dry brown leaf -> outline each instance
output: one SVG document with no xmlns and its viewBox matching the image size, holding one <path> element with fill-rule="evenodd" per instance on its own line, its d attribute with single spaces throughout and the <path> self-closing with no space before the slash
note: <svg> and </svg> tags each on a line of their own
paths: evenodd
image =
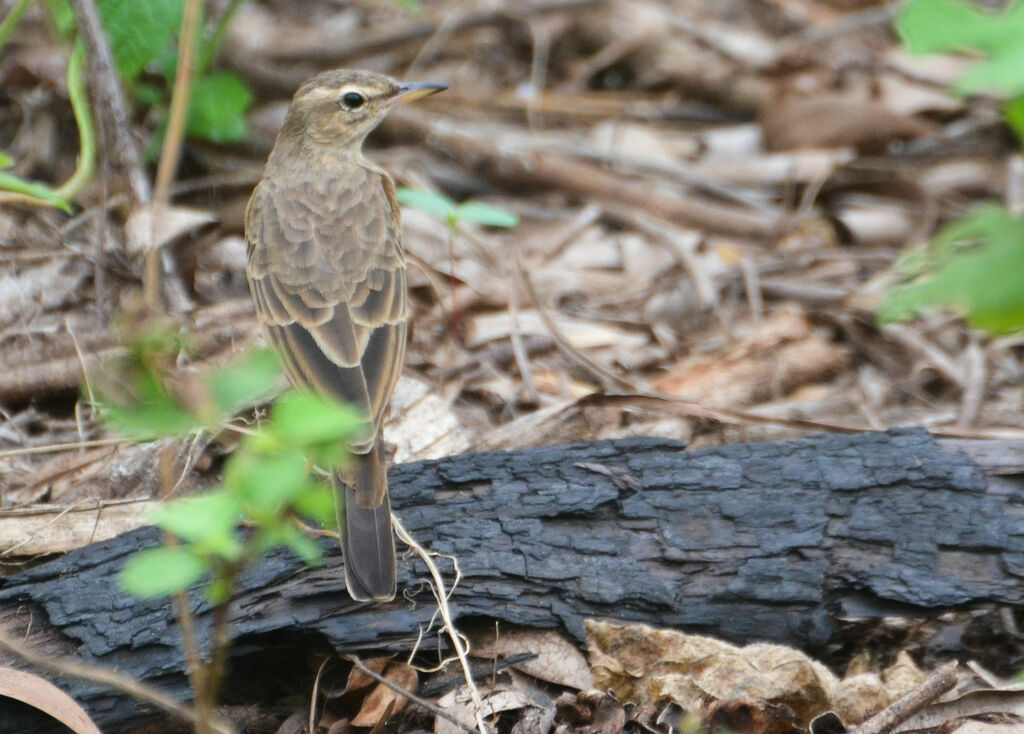
<svg viewBox="0 0 1024 734">
<path fill-rule="evenodd" d="M 408 699 L 382 683 L 376 682 L 376 686 L 365 699 L 359 711 L 350 723 L 352 726 L 363 727 L 373 726 L 383 719 L 393 717 L 403 710 L 408 703 Z M 381 675 L 396 686 L 414 693 L 418 684 L 417 670 L 405 664 L 392 662 L 385 667 Z M 359 674 L 369 679 L 365 674 Z"/>
<path fill-rule="evenodd" d="M 828 669 L 797 651 L 777 645 L 758 644 L 740 648 L 710 638 L 637 625 L 618 625 L 587 619 L 585 626 L 595 686 L 613 690 L 620 700 L 654 704 L 668 700 L 689 711 L 705 711 L 709 702 L 733 699 L 748 699 L 789 706 L 794 712 L 798 723 L 805 726 L 814 716 L 828 709 L 837 680 Z"/>
<path fill-rule="evenodd" d="M 935 127 L 917 119 L 896 114 L 881 108 L 878 102 L 870 100 L 862 101 L 835 95 L 820 94 L 814 97 L 791 96 L 773 102 L 762 110 L 761 119 L 765 141 L 768 148 L 775 150 L 811 148 L 854 147 L 862 151 L 878 151 L 894 140 L 907 140 L 925 136 L 935 132 Z"/>
<path fill-rule="evenodd" d="M 736 734 L 800 734 L 803 730 L 795 726 L 793 711 L 784 705 L 769 704 L 759 701 L 737 699 L 713 703 L 708 707 L 707 724 L 710 731 L 727 731 Z"/>
<path fill-rule="evenodd" d="M 343 691 L 337 695 L 342 696 L 364 690 L 369 689 L 373 686 L 378 685 L 378 681 L 358 668 L 353 667 L 350 673 Z M 393 660 L 389 657 L 379 657 L 377 658 L 372 658 L 362 661 L 364 666 L 377 674 L 382 675 L 384 671 Z"/>
<path fill-rule="evenodd" d="M 72 698 L 48 681 L 36 675 L 6 667 L 0 667 L 0 695 L 15 699 L 49 715 L 66 726 L 77 734 L 102 734 L 86 713 Z"/>
<path fill-rule="evenodd" d="M 585 658 L 572 642 L 562 635 L 552 630 L 503 627 L 498 635 L 493 632 L 479 633 L 471 637 L 471 654 L 475 657 L 496 659 L 524 653 L 533 653 L 537 657 L 513 665 L 515 669 L 541 680 L 580 690 L 590 689 L 593 685 L 590 669 Z"/>
<path fill-rule="evenodd" d="M 622 731 L 626 718 L 626 713 L 622 704 L 609 691 L 587 690 L 575 695 L 563 694 L 556 703 L 556 719 L 561 722 L 559 729 L 577 732 L 581 734 L 617 734 Z"/>
<path fill-rule="evenodd" d="M 848 363 L 850 356 L 848 350 L 820 333 L 801 312 L 789 308 L 775 313 L 740 337 L 738 343 L 726 350 L 707 355 L 703 354 L 682 359 L 673 366 L 668 374 L 654 384 L 658 390 L 688 401 L 725 406 L 744 406 L 775 398 L 790 392 L 803 384 L 818 382 L 831 377 Z"/>
</svg>

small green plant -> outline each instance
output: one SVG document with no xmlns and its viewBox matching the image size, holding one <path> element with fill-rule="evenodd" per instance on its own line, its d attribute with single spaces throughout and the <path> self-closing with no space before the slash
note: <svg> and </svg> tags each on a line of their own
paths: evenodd
<svg viewBox="0 0 1024 734">
<path fill-rule="evenodd" d="M 221 485 L 210 492 L 164 503 L 152 519 L 169 537 L 164 546 L 142 550 L 127 561 L 118 579 L 124 591 L 144 599 L 173 595 L 177 602 L 186 651 L 198 649 L 184 592 L 202 583 L 213 608 L 212 649 L 205 667 L 190 669 L 199 731 L 215 731 L 213 708 L 226 657 L 228 607 L 238 575 L 274 548 L 287 547 L 310 565 L 321 559 L 321 549 L 300 524 L 299 517 L 311 518 L 327 528 L 335 525 L 334 491 L 315 471 L 315 466 L 328 471 L 347 460 L 346 445 L 366 423 L 354 409 L 309 393 L 289 391 L 277 399 L 270 416 L 258 431 L 243 430 L 244 438 L 225 463 Z M 93 382 L 99 406 L 112 429 L 139 442 L 226 428 L 235 414 L 268 398 L 279 386 L 280 370 L 276 356 L 265 350 L 251 354 L 239 364 L 199 375 L 174 368 L 181 354 L 188 351 L 188 339 L 178 333 L 153 328 L 133 337 L 127 354 L 104 370 Z"/>
<path fill-rule="evenodd" d="M 153 520 L 181 541 L 177 545 L 140 552 L 127 563 L 120 580 L 125 591 L 147 599 L 186 590 L 205 576 L 211 577 L 208 595 L 215 604 L 228 601 L 234 574 L 275 547 L 288 547 L 309 564 L 319 561 L 320 549 L 295 523 L 296 516 L 308 516 L 328 527 L 335 524 L 332 488 L 314 474 L 314 466 L 329 469 L 345 461 L 345 445 L 364 424 L 355 411 L 332 400 L 304 392 L 290 391 L 277 400 L 268 421 L 256 432 L 247 433 L 225 464 L 222 486 L 203 495 L 165 503 Z M 127 354 L 97 385 L 101 408 L 112 429 L 138 442 L 221 429 L 233 415 L 271 393 L 280 378 L 276 356 L 266 350 L 253 353 L 240 364 L 203 375 L 172 379 L 170 367 L 188 344 L 178 335 L 154 330 L 139 336 Z"/>
<path fill-rule="evenodd" d="M 139 551 L 124 567 L 119 581 L 127 592 L 145 599 L 174 594 L 192 587 L 205 577 L 210 579 L 206 595 L 215 604 L 225 603 L 230 599 L 236 574 L 276 547 L 288 547 L 307 563 L 316 564 L 321 558 L 320 548 L 295 522 L 296 516 L 308 516 L 328 528 L 335 523 L 334 495 L 329 485 L 313 475 L 313 466 L 332 467 L 344 461 L 344 444 L 361 425 L 354 412 L 311 394 L 291 391 L 276 402 L 270 419 L 257 434 L 247 435 L 226 463 L 221 488 L 166 504 L 154 515 L 154 523 L 181 540 L 179 544 Z"/>
<path fill-rule="evenodd" d="M 485 203 L 471 200 L 457 204 L 451 198 L 439 193 L 404 187 L 400 187 L 397 192 L 398 202 L 426 212 L 446 222 L 448 229 L 448 237 L 450 268 L 450 278 L 453 285 L 451 293 L 451 324 L 453 333 L 458 330 L 458 315 L 455 305 L 454 244 L 461 222 L 470 222 L 492 227 L 509 228 L 517 226 L 520 220 L 514 213 Z"/>
<path fill-rule="evenodd" d="M 494 227 L 509 228 L 519 225 L 519 218 L 509 211 L 481 202 L 471 200 L 458 204 L 443 194 L 405 187 L 400 187 L 397 192 L 399 202 L 426 212 L 435 216 L 446 222 L 453 233 L 461 222 L 470 222 Z"/>
<path fill-rule="evenodd" d="M 1019 275 L 1024 271 L 1024 217 L 1010 213 L 997 204 L 979 205 L 971 214 L 944 227 L 926 248 L 907 253 L 895 267 L 895 282 L 876 315 L 881 323 L 910 319 L 929 308 L 947 307 L 963 315 L 971 326 L 994 333 L 1009 333 L 1024 329 L 1024 282 Z M 984 92 L 998 94 L 1008 99 L 1003 113 L 1008 126 L 1024 142 L 1024 2 L 1013 2 L 1001 11 L 989 11 L 960 0 L 910 0 L 900 11 L 895 24 L 906 48 L 916 54 L 949 52 L 970 53 L 979 60 L 955 82 L 954 91 L 962 95 Z"/>
</svg>

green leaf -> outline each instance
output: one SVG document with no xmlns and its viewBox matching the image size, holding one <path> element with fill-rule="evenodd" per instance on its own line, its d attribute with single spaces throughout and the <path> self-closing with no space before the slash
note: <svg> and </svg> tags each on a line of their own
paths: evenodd
<svg viewBox="0 0 1024 734">
<path fill-rule="evenodd" d="M 241 508 L 239 499 L 227 491 L 213 491 L 208 493 L 165 504 L 154 515 L 154 523 L 195 546 L 196 552 L 214 554 L 229 560 L 235 560 L 240 556 L 242 548 L 236 534 Z"/>
<path fill-rule="evenodd" d="M 1004 109 L 1004 117 L 1008 125 L 1017 137 L 1020 142 L 1024 145 L 1024 96 L 1020 96 L 1008 103 Z"/>
<path fill-rule="evenodd" d="M 307 490 L 295 498 L 293 503 L 296 511 L 303 515 L 314 519 L 324 527 L 334 527 L 336 523 L 335 495 L 331 488 L 321 483 L 307 485 Z"/>
<path fill-rule="evenodd" d="M 311 538 L 293 525 L 284 525 L 278 544 L 288 547 L 307 565 L 317 565 L 322 557 L 322 552 L 318 544 Z"/>
<path fill-rule="evenodd" d="M 192 89 L 189 111 L 186 128 L 189 135 L 217 143 L 235 142 L 244 139 L 247 134 L 246 113 L 253 100 L 251 91 L 242 79 L 232 73 L 218 72 L 195 80 Z"/>
<path fill-rule="evenodd" d="M 0 168 L 9 168 L 14 165 L 14 161 L 12 158 L 2 151 L 0 151 Z"/>
<path fill-rule="evenodd" d="M 218 370 L 210 379 L 210 391 L 218 407 L 224 415 L 231 415 L 243 408 L 250 407 L 269 395 L 277 385 L 281 372 L 278 358 L 272 350 L 264 349 L 250 353 L 242 364 Z"/>
<path fill-rule="evenodd" d="M 983 205 L 966 217 L 950 224 L 940 231 L 924 253 L 912 253 L 897 265 L 898 284 L 891 289 L 877 316 L 882 323 L 909 319 L 929 308 L 945 307 L 962 314 L 971 326 L 998 334 L 1015 332 L 1024 329 L 1024 230 L 1024 217 L 1011 215 L 1000 206 Z"/>
<path fill-rule="evenodd" d="M 295 447 L 304 448 L 326 443 L 337 444 L 351 438 L 364 428 L 365 420 L 354 408 L 342 404 L 332 399 L 303 391 L 291 391 L 277 401 L 272 412 L 271 430 L 275 438 L 283 444 Z"/>
<path fill-rule="evenodd" d="M 35 198 L 43 202 L 59 208 L 66 212 L 71 212 L 70 203 L 57 194 L 53 188 L 46 184 L 39 182 L 29 181 L 8 172 L 0 171 L 0 189 L 8 190 Z"/>
<path fill-rule="evenodd" d="M 151 370 L 145 370 L 132 376 L 131 399 L 118 401 L 108 400 L 101 394 L 106 418 L 119 434 L 137 440 L 151 440 L 158 437 L 186 435 L 202 427 L 201 422 L 173 399 L 165 390 L 157 376 Z"/>
<path fill-rule="evenodd" d="M 509 228 L 517 226 L 520 222 L 519 218 L 513 213 L 501 208 L 477 201 L 468 201 L 456 206 L 455 215 L 458 220 L 479 223 L 487 226 Z"/>
<path fill-rule="evenodd" d="M 62 37 L 66 39 L 70 37 L 75 28 L 75 21 L 73 8 L 68 0 L 46 0 L 46 4 L 53 20 L 58 34 Z"/>
<path fill-rule="evenodd" d="M 980 51 L 982 59 L 956 81 L 955 88 L 962 94 L 992 90 L 1014 98 L 1024 93 L 1024 2 L 1012 3 L 999 13 L 982 10 L 972 4 L 958 0 L 910 0 L 902 9 L 896 19 L 896 27 L 907 49 L 914 54 L 949 52 Z"/>
<path fill-rule="evenodd" d="M 119 582 L 122 589 L 135 596 L 145 599 L 155 598 L 172 594 L 185 590 L 197 583 L 208 568 L 205 562 L 188 548 L 179 546 L 148 549 L 141 551 L 130 558 L 120 573 Z"/>
<path fill-rule="evenodd" d="M 145 105 L 153 107 L 157 106 L 162 107 L 166 106 L 165 94 L 163 89 L 157 85 L 144 82 L 139 82 L 133 89 L 134 96 L 137 101 Z"/>
<path fill-rule="evenodd" d="M 109 39 L 116 69 L 120 77 L 130 84 L 153 58 L 165 48 L 181 25 L 183 0 L 99 0 L 98 5 L 101 19 Z"/>
<path fill-rule="evenodd" d="M 446 219 L 454 213 L 456 208 L 454 201 L 443 194 L 405 187 L 399 187 L 397 191 L 397 198 L 400 203 L 419 209 L 442 219 Z"/>
<path fill-rule="evenodd" d="M 244 452 L 234 456 L 225 471 L 225 486 L 242 495 L 247 503 L 247 508 L 257 519 L 277 513 L 282 506 L 290 504 L 293 498 L 301 494 L 306 487 L 309 470 L 305 457 L 299 452 L 284 453 L 274 456 L 262 456 Z"/>
</svg>

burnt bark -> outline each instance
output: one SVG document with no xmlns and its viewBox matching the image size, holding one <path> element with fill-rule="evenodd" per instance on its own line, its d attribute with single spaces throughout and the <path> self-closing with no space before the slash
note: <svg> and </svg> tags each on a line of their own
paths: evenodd
<svg viewBox="0 0 1024 734">
<path fill-rule="evenodd" d="M 460 456 L 394 467 L 390 475 L 394 508 L 413 535 L 436 552 L 457 556 L 464 577 L 451 600 L 459 619 L 483 618 L 533 627 L 562 629 L 582 642 L 582 621 L 589 616 L 637 621 L 745 642 L 768 640 L 814 650 L 828 649 L 847 619 L 892 616 L 930 618 L 951 610 L 992 609 L 1005 614 L 1024 604 L 1024 457 L 1020 441 L 937 441 L 922 429 L 878 434 L 814 436 L 791 441 L 738 445 L 688 452 L 681 443 L 664 439 L 632 439 Z M 363 654 L 409 650 L 434 611 L 420 561 L 400 560 L 398 600 L 386 605 L 359 606 L 345 595 L 339 556 L 331 545 L 325 565 L 309 570 L 288 553 L 277 553 L 243 577 L 232 611 L 235 672 L 279 677 L 293 687 L 306 685 L 312 676 L 306 656 L 335 649 Z M 26 630 L 48 649 L 114 667 L 185 699 L 188 693 L 176 625 L 169 602 L 141 602 L 119 593 L 113 578 L 129 554 L 160 539 L 149 528 L 93 545 L 0 582 L 0 622 L 9 633 Z M 116 731 L 152 715 L 130 701 L 86 683 L 58 682 L 88 708 L 103 731 Z M 14 720 L 0 698 L 0 732 L 25 731 Z M 197 598 L 195 611 L 204 630 L 208 608 Z"/>
</svg>

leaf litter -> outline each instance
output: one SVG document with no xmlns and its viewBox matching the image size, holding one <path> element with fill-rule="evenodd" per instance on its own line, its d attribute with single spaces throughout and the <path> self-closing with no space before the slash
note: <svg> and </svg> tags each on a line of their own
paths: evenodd
<svg viewBox="0 0 1024 734">
<path fill-rule="evenodd" d="M 451 90 L 414 113 L 395 116 L 374 140 L 371 155 L 404 185 L 448 198 L 460 221 L 405 211 L 414 325 L 403 392 L 409 396 L 388 430 L 402 461 L 477 448 L 505 448 L 627 435 L 669 435 L 701 444 L 787 437 L 799 432 L 786 417 L 868 429 L 923 422 L 938 431 L 1020 429 L 1021 341 L 972 334 L 956 316 L 930 312 L 904 326 L 876 326 L 874 316 L 892 283 L 941 303 L 972 265 L 940 250 L 941 266 L 926 284 L 902 248 L 922 243 L 977 203 L 994 197 L 1013 205 L 1023 177 L 992 98 L 949 92 L 968 83 L 1002 84 L 1003 47 L 996 33 L 987 64 L 971 69 L 961 57 L 912 57 L 902 50 L 881 4 L 656 0 L 525 4 L 514 14 L 491 11 L 486 3 L 350 3 L 309 2 L 300 13 L 281 0 L 243 4 L 228 30 L 221 60 L 258 89 L 245 146 L 189 145 L 174 193 L 175 221 L 157 243 L 177 262 L 186 321 L 198 344 L 181 369 L 229 362 L 259 339 L 246 290 L 239 237 L 242 211 L 295 86 L 318 70 L 345 64 L 446 81 Z M 66 518 L 73 503 L 148 502 L 159 490 L 152 471 L 162 452 L 131 445 L 90 448 L 108 437 L 93 411 L 75 399 L 80 382 L 121 350 L 106 324 L 110 314 L 129 311 L 143 274 L 136 223 L 124 215 L 123 184 L 104 174 L 79 194 L 76 213 L 0 206 L 0 444 L 3 511 L 53 512 L 24 553 L 63 551 L 97 536 L 78 529 L 41 537 Z M 848 726 L 885 707 L 923 676 L 904 655 L 882 671 L 865 670 L 842 679 L 800 653 L 766 646 L 742 648 L 654 630 L 625 632 L 639 649 L 672 639 L 660 654 L 622 662 L 600 646 L 584 667 L 550 640 L 515 631 L 499 646 L 477 643 L 484 655 L 509 656 L 509 639 L 539 658 L 503 674 L 491 711 L 524 711 L 519 731 L 605 732 L 678 728 L 668 704 L 742 731 L 801 730 L 826 709 Z M 59 182 L 71 175 L 76 153 L 64 71 L 67 49 L 52 40 L 39 3 L 1 56 L 0 143 L 16 173 Z M 622 384 L 719 408 L 748 410 L 772 421 L 740 426 L 658 411 L 628 395 Z M 210 485 L 228 438 L 173 447 L 182 492 Z M 371 726 L 399 714 L 401 700 L 376 683 L 349 724 Z M 1006 322 L 1000 293 L 987 293 L 986 311 L 972 322 L 998 329 Z M 999 691 L 987 706 L 1020 714 L 1016 693 Z M 697 663 L 662 660 L 689 646 L 698 648 Z M 626 395 L 595 407 L 612 383 Z M 141 135 L 155 132 L 153 119 L 136 119 Z M 888 301 L 889 313 L 906 309 L 898 298 Z M 532 292 L 515 273 L 527 272 Z"/>
</svg>

